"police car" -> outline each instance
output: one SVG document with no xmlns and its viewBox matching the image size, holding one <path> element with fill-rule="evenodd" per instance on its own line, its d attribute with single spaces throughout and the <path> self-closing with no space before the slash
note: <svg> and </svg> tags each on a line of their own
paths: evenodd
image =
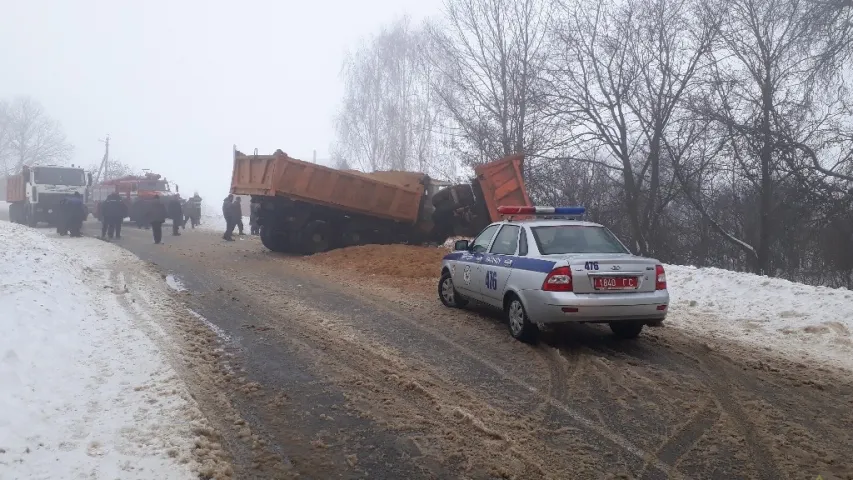
<svg viewBox="0 0 853 480">
<path fill-rule="evenodd" d="M 665 272 L 661 263 L 653 259 L 633 255 L 615 235 L 602 225 L 578 220 L 585 211 L 583 207 L 520 207 L 500 206 L 497 211 L 506 218 L 487 227 L 472 241 L 462 240 L 455 242 L 454 251 L 443 258 L 438 293 L 443 304 L 448 307 L 459 308 L 474 300 L 499 308 L 507 314 L 510 334 L 515 338 L 527 342 L 535 341 L 539 332 L 539 325 L 566 322 L 591 323 L 608 323 L 613 333 L 621 338 L 636 338 L 647 323 L 660 323 L 666 317 L 669 301 Z M 513 221 L 513 215 L 527 218 Z"/>
</svg>

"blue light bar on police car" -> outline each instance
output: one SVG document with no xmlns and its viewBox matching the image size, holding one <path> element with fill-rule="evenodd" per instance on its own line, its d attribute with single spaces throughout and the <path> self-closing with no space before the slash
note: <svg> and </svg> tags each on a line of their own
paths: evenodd
<svg viewBox="0 0 853 480">
<path fill-rule="evenodd" d="M 570 207 L 550 207 L 528 206 L 499 206 L 497 209 L 498 213 L 505 215 L 583 215 L 585 212 L 585 208 L 580 206 Z"/>
</svg>

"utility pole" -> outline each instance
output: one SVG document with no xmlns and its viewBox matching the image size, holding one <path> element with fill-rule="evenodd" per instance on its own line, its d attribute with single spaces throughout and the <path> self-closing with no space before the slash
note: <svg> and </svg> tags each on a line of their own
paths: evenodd
<svg viewBox="0 0 853 480">
<path fill-rule="evenodd" d="M 99 182 L 101 178 L 101 172 L 103 172 L 103 177 L 106 181 L 108 173 L 109 153 L 109 146 L 110 138 L 108 133 L 105 140 L 98 140 L 105 144 L 105 153 L 100 166 L 97 173 L 96 178 L 96 182 Z"/>
</svg>

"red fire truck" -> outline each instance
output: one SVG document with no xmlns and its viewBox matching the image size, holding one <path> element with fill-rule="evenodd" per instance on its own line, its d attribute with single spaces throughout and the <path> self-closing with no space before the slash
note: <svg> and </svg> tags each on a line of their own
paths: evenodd
<svg viewBox="0 0 853 480">
<path fill-rule="evenodd" d="M 90 199 L 93 205 L 90 209 L 100 221 L 100 206 L 109 194 L 118 192 L 128 207 L 130 221 L 135 223 L 139 226 L 146 224 L 149 208 L 155 195 L 160 195 L 161 201 L 166 202 L 172 197 L 177 195 L 178 189 L 177 184 L 174 194 L 171 190 L 169 182 L 159 174 L 147 173 L 140 176 L 133 175 L 109 180 L 101 183 L 93 187 Z"/>
</svg>

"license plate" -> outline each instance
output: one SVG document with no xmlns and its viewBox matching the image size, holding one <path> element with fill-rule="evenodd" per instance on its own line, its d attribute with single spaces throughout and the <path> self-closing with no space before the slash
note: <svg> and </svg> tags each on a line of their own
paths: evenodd
<svg viewBox="0 0 853 480">
<path fill-rule="evenodd" d="M 625 290 L 636 289 L 638 285 L 638 281 L 637 277 L 595 277 L 593 280 L 593 285 L 596 290 Z"/>
</svg>

